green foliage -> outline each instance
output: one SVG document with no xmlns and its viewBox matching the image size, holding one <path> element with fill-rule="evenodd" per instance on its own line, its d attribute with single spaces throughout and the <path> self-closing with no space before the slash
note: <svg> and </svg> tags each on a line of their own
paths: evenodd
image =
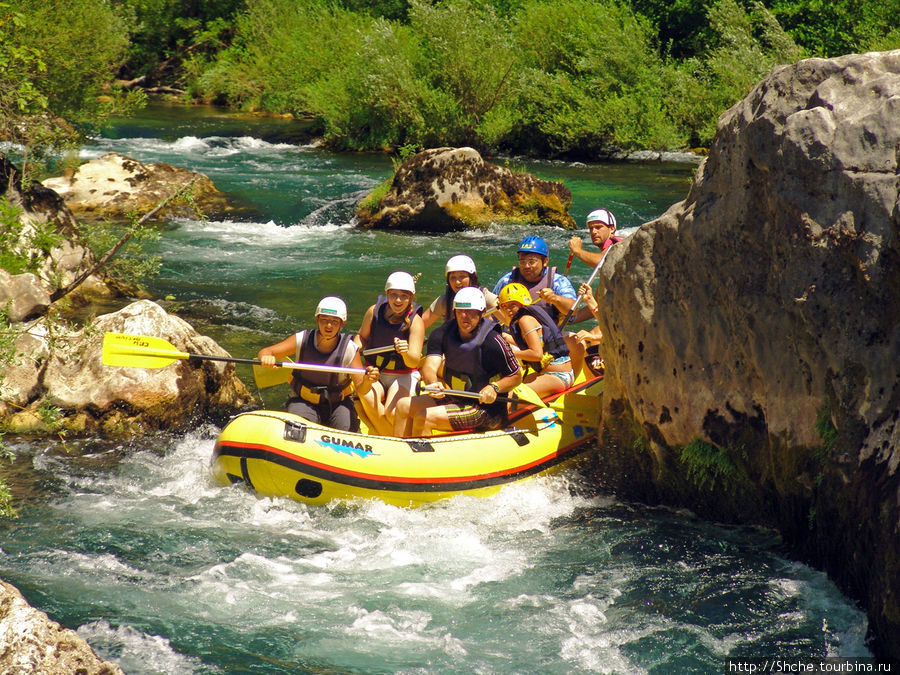
<svg viewBox="0 0 900 675">
<path fill-rule="evenodd" d="M 111 0 L 113 6 L 132 28 L 128 53 L 122 68 L 123 73 L 128 77 L 148 76 L 152 82 L 178 82 L 177 66 L 183 59 L 204 59 L 225 47 L 237 16 L 248 4 L 243 0 L 205 0 L 201 2 L 185 2 L 181 0 Z"/>
<path fill-rule="evenodd" d="M 698 489 L 712 491 L 718 488 L 723 489 L 728 489 L 736 484 L 739 474 L 739 470 L 727 450 L 697 438 L 681 450 L 680 459 L 685 468 L 687 477 Z"/>
<path fill-rule="evenodd" d="M 837 437 L 837 430 L 831 418 L 831 410 L 829 405 L 825 403 L 817 412 L 817 416 L 814 427 L 817 432 L 822 439 L 826 453 L 832 449 Z"/>
<path fill-rule="evenodd" d="M 533 150 L 542 154 L 595 154 L 614 149 L 684 147 L 688 136 L 677 122 L 677 108 L 682 92 L 690 95 L 691 83 L 680 71 L 660 58 L 652 46 L 652 33 L 648 22 L 630 11 L 627 6 L 611 2 L 590 2 L 586 0 L 554 0 L 550 2 L 532 0 L 523 6 L 515 24 L 514 35 L 525 63 L 517 82 L 519 122 L 503 143 L 512 149 L 533 138 Z"/>
<path fill-rule="evenodd" d="M 867 0 L 863 2 L 856 0 L 774 0 L 769 6 L 775 17 L 796 42 L 813 55 L 831 57 L 849 53 L 900 48 L 900 0 Z"/>
<path fill-rule="evenodd" d="M 384 197 L 390 189 L 394 177 L 391 177 L 381 183 L 372 190 L 359 204 L 359 209 L 372 213 L 377 212 Z"/>
<path fill-rule="evenodd" d="M 26 227 L 21 221 L 22 208 L 10 203 L 5 195 L 0 200 L 0 267 L 13 274 L 28 272 L 37 272 L 50 251 L 62 243 L 62 238 L 49 223 L 33 223 Z"/>
<path fill-rule="evenodd" d="M 196 80 L 206 100 L 315 118 L 328 144 L 339 149 L 379 149 L 411 144 L 418 146 L 463 145 L 542 155 L 596 156 L 612 150 L 694 148 L 710 144 L 718 117 L 776 65 L 797 60 L 804 52 L 775 18 L 791 16 L 792 3 L 769 0 L 771 11 L 758 0 L 597 0 L 339 0 L 336 5 L 322 0 L 263 0 L 250 4 L 236 22 L 233 42 Z M 855 45 L 889 43 L 900 35 L 890 12 L 900 0 L 877 0 L 864 10 L 845 0 L 843 22 L 853 26 Z M 818 0 L 805 0 L 796 6 L 816 9 Z"/>
<path fill-rule="evenodd" d="M 660 52 L 673 58 L 684 59 L 702 55 L 712 37 L 706 18 L 709 0 L 632 0 L 631 5 L 634 11 L 649 19 L 654 28 Z"/>
<path fill-rule="evenodd" d="M 22 127 L 23 122 L 27 122 L 42 114 L 48 107 L 48 97 L 38 89 L 32 80 L 33 77 L 46 72 L 47 67 L 38 49 L 18 39 L 18 35 L 25 29 L 26 17 L 19 11 L 12 11 L 9 3 L 0 3 L 0 137 L 11 141 L 24 140 L 30 130 Z"/>
<path fill-rule="evenodd" d="M 145 94 L 110 91 L 108 87 L 128 44 L 128 28 L 107 2 L 92 0 L 70 0 L 64 3 L 49 3 L 42 0 L 17 0 L 14 12 L 7 3 L 0 3 L 0 138 L 25 146 L 24 171 L 34 158 L 41 158 L 50 147 L 57 149 L 77 144 L 113 113 L 127 112 L 143 104 Z"/>
<path fill-rule="evenodd" d="M 830 405 L 826 402 L 817 412 L 817 417 L 814 423 L 814 428 L 819 435 L 823 442 L 822 448 L 813 449 L 812 458 L 816 462 L 818 470 L 814 477 L 814 482 L 817 487 L 823 482 L 825 475 L 825 468 L 828 457 L 837 439 L 837 430 L 832 420 L 831 410 Z"/>
<path fill-rule="evenodd" d="M 16 512 L 12 505 L 12 494 L 6 482 L 0 476 L 0 518 L 10 519 L 16 517 Z M 4 444 L 2 440 L 2 434 L 0 434 L 0 463 L 13 461 L 14 457 L 12 453 Z"/>
<path fill-rule="evenodd" d="M 491 5 L 479 6 L 467 0 L 451 0 L 433 5 L 422 0 L 413 0 L 410 15 L 410 27 L 422 45 L 415 58 L 416 68 L 422 74 L 434 96 L 443 100 L 445 108 L 425 117 L 427 132 L 437 137 L 430 141 L 426 138 L 423 145 L 432 146 L 441 144 L 482 145 L 477 129 L 485 115 L 497 106 L 502 106 L 508 97 L 510 73 L 517 63 L 518 53 L 509 37 L 508 21 L 498 16 Z"/>
<path fill-rule="evenodd" d="M 36 411 L 44 426 L 47 431 L 55 431 L 59 429 L 61 420 L 63 419 L 62 411 L 56 406 L 45 399 L 41 401 Z"/>
<path fill-rule="evenodd" d="M 147 279 L 158 275 L 162 262 L 161 256 L 149 255 L 148 251 L 160 239 L 160 232 L 156 228 L 134 222 L 126 226 L 109 222 L 105 222 L 81 227 L 81 233 L 85 244 L 92 252 L 97 259 L 102 258 L 119 240 L 127 230 L 135 230 L 130 240 L 103 268 L 105 275 L 113 281 L 126 288 L 140 288 Z"/>
<path fill-rule="evenodd" d="M 19 335 L 11 329 L 8 315 L 8 311 L 5 307 L 0 309 L 0 386 L 2 386 L 4 378 L 2 369 L 12 363 L 16 358 L 15 341 Z M 11 505 L 12 496 L 8 487 L 4 480 L 0 476 L 0 517 L 11 518 L 16 514 Z M 0 432 L 0 463 L 13 460 L 12 454 L 4 444 L 2 438 L 2 432 Z"/>
</svg>

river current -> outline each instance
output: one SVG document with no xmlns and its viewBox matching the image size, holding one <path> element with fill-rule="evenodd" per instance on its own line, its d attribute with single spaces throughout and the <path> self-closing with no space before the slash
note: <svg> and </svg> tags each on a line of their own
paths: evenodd
<svg viewBox="0 0 900 675">
<path fill-rule="evenodd" d="M 708 523 L 684 512 L 623 503 L 572 472 L 509 486 L 490 499 L 458 498 L 412 510 L 364 501 L 314 508 L 215 485 L 208 464 L 218 426 L 203 421 L 192 431 L 114 443 L 93 439 L 28 441 L 6 438 L 16 460 L 6 473 L 17 497 L 18 519 L 0 522 L 0 577 L 18 586 L 32 604 L 81 634 L 102 657 L 119 663 L 126 673 L 725 673 L 728 658 L 866 656 L 866 616 L 821 573 L 787 558 L 773 532 Z M 352 206 L 392 171 L 389 157 L 330 153 L 305 142 L 291 122 L 238 118 L 208 109 L 155 107 L 137 119 L 120 122 L 82 150 L 85 160 L 114 150 L 144 162 L 164 161 L 208 174 L 219 188 L 241 198 L 253 215 L 244 221 L 179 220 L 166 224 L 157 249 L 165 264 L 150 290 L 160 303 L 217 340 L 235 356 L 247 356 L 311 322 L 313 307 L 323 294 L 341 294 L 349 304 L 352 329 L 395 268 L 421 274 L 419 300 L 428 302 L 443 289 L 443 264 L 450 255 L 466 251 L 477 261 L 482 282 L 489 287 L 514 262 L 516 242 L 531 229 L 513 228 L 443 236 L 363 232 L 352 227 Z M 626 234 L 685 195 L 692 167 L 655 164 L 591 165 L 494 159 L 566 184 L 573 192 L 572 214 L 579 223 L 597 205 L 612 209 Z M 544 229 L 557 265 L 564 266 L 567 232 Z M 279 407 L 284 393 L 257 391 L 260 406 Z M 576 261 L 570 276 L 580 281 L 591 271 Z M 252 374 L 238 371 L 252 389 Z"/>
</svg>

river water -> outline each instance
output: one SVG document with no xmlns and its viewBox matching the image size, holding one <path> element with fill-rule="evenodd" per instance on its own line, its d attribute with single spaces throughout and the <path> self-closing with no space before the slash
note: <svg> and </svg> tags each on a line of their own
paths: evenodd
<svg viewBox="0 0 900 675">
<path fill-rule="evenodd" d="M 491 499 L 458 498 L 412 510 L 368 501 L 315 508 L 214 485 L 208 465 L 217 426 L 201 420 L 191 432 L 128 441 L 5 439 L 16 459 L 7 476 L 18 498 L 19 519 L 0 523 L 0 577 L 18 586 L 31 603 L 82 635 L 102 657 L 118 662 L 127 673 L 711 673 L 727 671 L 727 658 L 758 657 L 866 656 L 866 618 L 823 574 L 786 558 L 774 533 L 703 522 L 688 513 L 624 503 L 588 484 L 575 472 L 507 487 Z M 237 195 L 254 215 L 246 222 L 181 219 L 166 225 L 158 250 L 165 266 L 150 290 L 161 302 L 238 356 L 254 356 L 257 349 L 309 324 L 318 297 L 336 293 L 347 299 L 354 328 L 391 270 L 422 272 L 420 299 L 428 301 L 441 291 L 443 263 L 453 253 L 468 252 L 477 261 L 482 280 L 490 286 L 511 264 L 524 227 L 442 236 L 362 232 L 352 226 L 352 205 L 391 173 L 390 158 L 378 155 L 336 155 L 304 143 L 302 129 L 286 121 L 238 118 L 209 109 L 153 107 L 140 118 L 119 123 L 82 151 L 85 159 L 116 151 L 143 161 L 165 161 L 208 174 L 222 190 Z M 612 208 L 626 232 L 659 214 L 685 194 L 692 167 L 673 165 L 586 165 L 512 161 L 511 165 L 566 184 L 573 191 L 572 213 L 580 223 L 596 205 Z M 541 230 L 562 266 L 567 232 Z M 259 406 L 281 406 L 283 393 L 259 391 Z M 590 272 L 577 262 L 571 275 L 577 282 Z"/>
</svg>

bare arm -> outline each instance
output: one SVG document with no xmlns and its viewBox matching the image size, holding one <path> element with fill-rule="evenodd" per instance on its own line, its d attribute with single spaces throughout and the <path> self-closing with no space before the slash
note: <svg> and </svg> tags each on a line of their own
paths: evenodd
<svg viewBox="0 0 900 675">
<path fill-rule="evenodd" d="M 527 347 L 523 349 L 511 344 L 511 348 L 516 358 L 522 361 L 540 362 L 544 354 L 543 350 L 542 329 L 540 323 L 532 316 L 524 315 L 518 321 L 519 326 L 526 343 Z"/>
<path fill-rule="evenodd" d="M 395 339 L 395 348 L 402 356 L 406 366 L 412 368 L 418 368 L 421 359 L 424 342 L 425 325 L 422 317 L 415 315 L 411 321 L 408 340 Z"/>
<path fill-rule="evenodd" d="M 363 318 L 359 329 L 355 338 L 356 342 L 363 348 L 367 347 L 369 343 L 371 332 L 371 328 L 375 305 L 371 305 L 367 310 Z"/>
<path fill-rule="evenodd" d="M 380 374 L 378 368 L 372 366 L 368 366 L 363 363 L 360 350 L 357 350 L 350 365 L 355 368 L 365 368 L 366 372 L 365 374 L 352 373 L 350 377 L 352 378 L 356 391 L 359 395 L 363 395 L 371 389 L 372 383 L 378 380 Z"/>
<path fill-rule="evenodd" d="M 575 298 L 569 298 L 556 294 L 551 288 L 545 288 L 540 290 L 540 296 L 544 301 L 553 306 L 563 315 L 566 314 L 575 302 Z"/>
<path fill-rule="evenodd" d="M 570 251 L 582 262 L 592 267 L 596 267 L 599 263 L 602 257 L 602 252 L 596 252 L 587 250 L 582 247 L 581 239 L 577 237 L 572 237 L 569 242 Z M 573 240 L 577 240 L 578 244 L 573 246 Z"/>
<path fill-rule="evenodd" d="M 295 354 L 297 349 L 296 334 L 292 334 L 291 336 L 279 343 L 262 348 L 258 353 L 258 358 L 263 366 L 272 367 L 278 361 Z"/>
</svg>

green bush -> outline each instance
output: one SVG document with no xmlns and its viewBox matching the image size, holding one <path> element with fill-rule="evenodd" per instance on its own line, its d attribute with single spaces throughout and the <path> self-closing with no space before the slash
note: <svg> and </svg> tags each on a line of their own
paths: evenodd
<svg viewBox="0 0 900 675">
<path fill-rule="evenodd" d="M 251 4 L 236 22 L 234 41 L 197 80 L 206 98 L 249 109 L 289 112 L 316 120 L 328 144 L 337 149 L 383 149 L 411 143 L 418 146 L 465 145 L 525 154 L 595 156 L 612 150 L 685 148 L 709 145 L 720 114 L 743 96 L 777 64 L 795 61 L 805 53 L 775 17 L 791 17 L 789 3 L 770 0 L 772 11 L 757 0 L 631 0 L 425 0 L 344 0 L 335 5 L 319 0 L 261 0 Z M 846 44 L 889 44 L 900 36 L 890 11 L 900 0 L 876 0 L 870 9 L 852 8 L 846 0 Z M 805 0 L 799 5 L 812 11 L 818 0 Z"/>
<path fill-rule="evenodd" d="M 517 16 L 514 35 L 524 60 L 524 69 L 518 80 L 516 107 L 520 114 L 519 124 L 505 141 L 512 150 L 529 138 L 537 140 L 537 152 L 593 155 L 614 149 L 682 147 L 687 141 L 687 135 L 676 118 L 677 102 L 666 84 L 685 81 L 681 89 L 689 89 L 682 74 L 659 57 L 653 46 L 650 24 L 627 7 L 614 2 L 590 2 L 586 0 L 556 0 L 549 2 L 530 0 Z"/>
<path fill-rule="evenodd" d="M 122 65 L 123 75 L 127 77 L 149 76 L 153 83 L 164 81 L 176 83 L 179 78 L 177 66 L 185 59 L 203 58 L 210 52 L 217 51 L 225 46 L 223 39 L 230 31 L 236 17 L 246 6 L 245 0 L 205 0 L 201 2 L 185 2 L 181 0 L 111 0 L 113 6 L 131 28 L 130 41 L 127 57 Z"/>
</svg>

